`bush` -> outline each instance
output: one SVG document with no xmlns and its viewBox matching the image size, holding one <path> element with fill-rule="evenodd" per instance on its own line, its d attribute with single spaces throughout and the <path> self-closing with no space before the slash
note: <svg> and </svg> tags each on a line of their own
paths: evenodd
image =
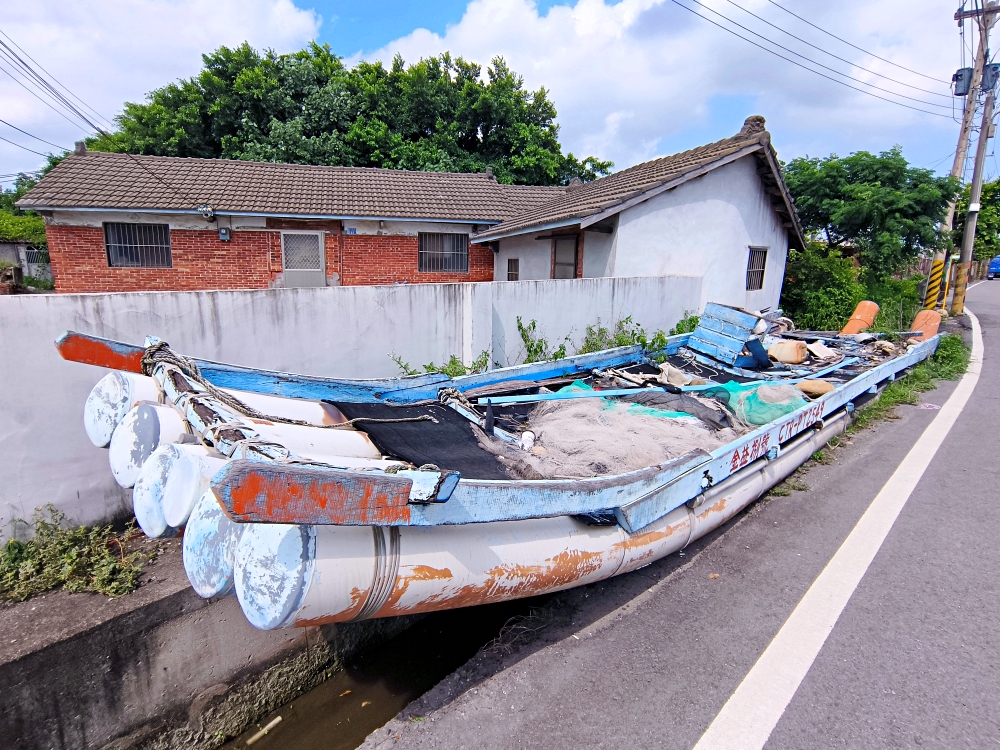
<svg viewBox="0 0 1000 750">
<path fill-rule="evenodd" d="M 694 314 L 690 311 L 685 311 L 685 315 L 675 326 L 671 328 L 668 335 L 672 336 L 681 334 L 692 333 L 697 327 L 700 320 L 700 316 Z"/>
<path fill-rule="evenodd" d="M 839 330 L 849 318 L 857 304 L 866 298 L 865 286 L 859 281 L 858 271 L 851 260 L 842 256 L 839 252 L 820 243 L 809 243 L 804 251 L 790 249 L 786 266 L 786 277 L 781 299 L 781 306 L 785 314 L 793 319 L 797 327 L 809 330 Z"/>
<path fill-rule="evenodd" d="M 125 544 L 136 525 L 133 521 L 122 535 L 117 534 L 109 527 L 88 527 L 64 528 L 65 515 L 50 505 L 45 510 L 37 509 L 33 520 L 34 536 L 26 542 L 10 539 L 0 550 L 0 600 L 22 601 L 33 595 L 60 587 L 71 592 L 91 591 L 114 597 L 129 593 L 138 586 L 142 555 L 138 552 L 125 553 Z"/>
</svg>

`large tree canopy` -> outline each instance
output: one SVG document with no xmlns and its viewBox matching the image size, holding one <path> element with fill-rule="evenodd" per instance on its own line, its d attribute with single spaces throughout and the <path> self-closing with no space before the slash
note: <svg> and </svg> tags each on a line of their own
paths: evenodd
<svg viewBox="0 0 1000 750">
<path fill-rule="evenodd" d="M 886 279 L 927 248 L 936 247 L 943 241 L 938 226 L 957 187 L 955 179 L 935 177 L 931 170 L 910 167 L 898 148 L 876 155 L 862 151 L 843 158 L 833 155 L 827 158 L 796 158 L 784 167 L 785 178 L 806 231 L 835 250 L 854 249 L 859 257 L 863 276 L 872 281 Z"/>
<path fill-rule="evenodd" d="M 1000 254 L 1000 181 L 983 183 L 980 201 L 981 208 L 977 220 L 977 225 L 974 242 L 974 259 L 979 261 L 993 258 Z M 957 202 L 953 226 L 954 245 L 958 248 L 962 247 L 970 194 L 970 187 L 966 186 Z"/>
<path fill-rule="evenodd" d="M 309 48 L 293 54 L 258 53 L 246 43 L 234 49 L 223 47 L 203 57 L 204 69 L 196 76 L 153 91 L 144 103 L 126 103 L 113 139 L 99 138 L 90 142 L 92 148 L 147 154 L 479 173 L 489 165 L 500 182 L 528 184 L 564 184 L 576 176 L 586 181 L 608 173 L 613 163 L 561 153 L 555 109 L 544 88 L 531 92 L 501 58 L 494 58 L 483 81 L 481 66 L 444 54 L 407 66 L 398 55 L 388 71 L 381 63 L 362 62 L 348 70 L 327 45 L 311 44 Z"/>
</svg>

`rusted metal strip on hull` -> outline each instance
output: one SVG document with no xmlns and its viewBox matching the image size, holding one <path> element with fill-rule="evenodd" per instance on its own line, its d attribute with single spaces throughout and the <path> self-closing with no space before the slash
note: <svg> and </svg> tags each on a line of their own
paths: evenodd
<svg viewBox="0 0 1000 750">
<path fill-rule="evenodd" d="M 341 471 L 337 472 L 302 466 L 296 467 L 278 464 L 238 460 L 229 464 L 212 479 L 212 488 L 229 517 L 238 522 L 356 525 L 391 525 L 408 523 L 410 516 L 409 500 L 412 480 L 394 475 Z"/>
</svg>

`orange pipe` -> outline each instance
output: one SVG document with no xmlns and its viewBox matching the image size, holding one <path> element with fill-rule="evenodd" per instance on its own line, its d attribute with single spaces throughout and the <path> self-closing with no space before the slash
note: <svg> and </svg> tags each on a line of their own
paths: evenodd
<svg viewBox="0 0 1000 750">
<path fill-rule="evenodd" d="M 875 302 L 869 301 L 862 301 L 857 306 L 851 317 L 840 333 L 844 335 L 849 335 L 859 333 L 872 326 L 879 311 L 879 307 Z"/>
<path fill-rule="evenodd" d="M 921 331 L 921 335 L 912 337 L 908 340 L 918 342 L 926 340 L 936 335 L 938 331 L 942 317 L 939 312 L 932 310 L 922 310 L 916 316 L 911 327 L 910 331 Z"/>
</svg>

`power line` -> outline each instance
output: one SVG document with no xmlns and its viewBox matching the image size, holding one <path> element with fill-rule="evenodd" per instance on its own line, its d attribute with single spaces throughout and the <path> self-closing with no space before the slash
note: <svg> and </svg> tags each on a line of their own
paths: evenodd
<svg viewBox="0 0 1000 750">
<path fill-rule="evenodd" d="M 747 42 L 771 54 L 817 75 L 851 89 L 899 106 L 919 112 L 945 118 L 951 120 L 951 116 L 936 112 L 925 110 L 880 96 L 869 91 L 861 89 L 808 67 L 752 40 L 702 15 L 693 9 L 686 6 L 677 0 L 670 0 L 675 4 L 702 19 Z"/>
<path fill-rule="evenodd" d="M 0 136 L 0 141 L 3 141 L 22 149 L 46 158 L 50 155 L 42 153 L 21 145 L 15 142 Z"/>
<path fill-rule="evenodd" d="M 68 151 L 69 149 L 47 141 L 21 129 L 4 120 L 0 119 L 0 123 L 8 126 L 17 131 L 43 143 L 64 151 Z"/>
<path fill-rule="evenodd" d="M 786 8 L 773 0 L 766 0 L 771 4 L 810 26 L 831 37 L 877 59 L 916 75 L 941 83 L 950 83 L 905 67 L 885 58 L 881 57 L 829 32 Z"/>
<path fill-rule="evenodd" d="M 23 88 L 30 94 L 54 111 L 58 115 L 75 127 L 79 128 L 79 123 L 75 122 L 67 117 L 64 113 L 56 109 L 51 103 L 40 97 L 37 93 L 33 91 L 24 83 L 16 77 L 2 64 L 0 64 L 0 70 L 7 74 L 13 81 Z"/>
<path fill-rule="evenodd" d="M 735 21 L 706 5 L 699 0 L 690 0 L 692 2 L 745 31 L 785 51 L 833 73 L 858 83 L 895 96 L 917 102 L 926 106 L 938 107 L 951 110 L 951 105 L 945 105 L 927 101 L 899 93 L 861 80 L 830 67 L 780 44 L 765 36 Z"/>
<path fill-rule="evenodd" d="M 869 69 L 817 46 L 805 40 L 745 8 L 732 0 L 725 0 L 730 4 L 777 30 L 816 50 L 861 70 L 900 85 L 944 98 L 952 99 L 953 95 L 933 91 L 906 83 Z"/>
<path fill-rule="evenodd" d="M 20 51 L 50 78 L 54 81 L 72 97 L 85 107 L 92 113 L 110 127 L 112 126 L 110 120 L 102 115 L 76 95 L 43 67 L 22 48 L 8 35 L 0 28 L 0 34 L 4 37 Z"/>
</svg>

